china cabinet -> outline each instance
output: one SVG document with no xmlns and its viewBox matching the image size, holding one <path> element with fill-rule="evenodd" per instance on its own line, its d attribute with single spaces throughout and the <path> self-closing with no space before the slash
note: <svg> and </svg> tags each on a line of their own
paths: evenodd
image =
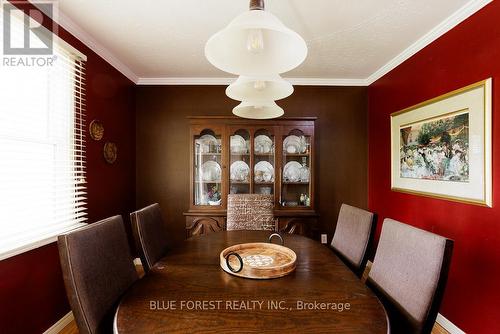
<svg viewBox="0 0 500 334">
<path fill-rule="evenodd" d="M 190 197 L 189 210 L 185 212 L 187 237 L 224 230 L 228 194 L 247 194 L 256 193 L 273 195 L 276 219 L 281 232 L 302 234 L 312 236 L 315 230 L 317 217 L 314 200 L 314 154 L 315 150 L 314 131 L 315 117 L 285 118 L 269 120 L 249 120 L 233 117 L 216 117 L 190 117 L 190 167 Z"/>
</svg>

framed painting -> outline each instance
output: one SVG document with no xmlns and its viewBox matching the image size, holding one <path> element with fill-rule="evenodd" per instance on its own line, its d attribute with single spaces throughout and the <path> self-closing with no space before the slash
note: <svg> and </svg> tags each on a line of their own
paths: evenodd
<svg viewBox="0 0 500 334">
<path fill-rule="evenodd" d="M 490 78 L 391 114 L 391 190 L 445 199 L 492 207 L 492 170 L 491 147 L 491 88 L 492 82 Z"/>
</svg>

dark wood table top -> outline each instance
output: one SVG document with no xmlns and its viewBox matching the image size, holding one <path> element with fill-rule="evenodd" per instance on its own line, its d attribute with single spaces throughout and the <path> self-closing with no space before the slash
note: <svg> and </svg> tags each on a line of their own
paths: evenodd
<svg viewBox="0 0 500 334">
<path fill-rule="evenodd" d="M 297 253 L 297 266 L 294 272 L 285 277 L 268 280 L 256 280 L 236 277 L 225 272 L 219 267 L 219 254 L 224 248 L 236 244 L 250 242 L 266 242 L 270 233 L 265 231 L 225 231 L 187 239 L 182 246 L 173 250 L 144 277 L 134 285 L 121 301 L 115 316 L 115 333 L 269 333 L 387 333 L 388 329 L 385 310 L 377 298 L 343 263 L 329 248 L 313 240 L 296 235 L 284 235 L 285 245 Z"/>
</svg>

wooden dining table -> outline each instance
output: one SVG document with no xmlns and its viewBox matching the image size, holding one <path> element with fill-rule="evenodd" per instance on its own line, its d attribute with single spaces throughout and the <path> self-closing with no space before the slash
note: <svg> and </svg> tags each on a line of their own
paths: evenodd
<svg viewBox="0 0 500 334">
<path fill-rule="evenodd" d="M 286 276 L 273 279 L 262 280 L 237 277 L 222 270 L 219 264 L 219 253 L 230 245 L 253 242 L 267 242 L 270 232 L 264 231 L 223 231 L 188 239 L 179 247 L 172 250 L 125 294 L 116 311 L 114 322 L 114 332 L 122 334 L 131 333 L 340 333 L 388 333 L 387 315 L 381 303 L 368 287 L 326 246 L 306 237 L 288 234 L 283 236 L 285 246 L 293 250 L 297 254 L 296 270 Z"/>
</svg>

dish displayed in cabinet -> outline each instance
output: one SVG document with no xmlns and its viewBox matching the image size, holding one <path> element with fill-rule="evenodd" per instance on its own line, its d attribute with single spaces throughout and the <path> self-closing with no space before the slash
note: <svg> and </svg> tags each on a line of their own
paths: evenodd
<svg viewBox="0 0 500 334">
<path fill-rule="evenodd" d="M 203 163 L 200 168 L 201 175 L 201 180 L 204 181 L 215 182 L 219 182 L 221 181 L 221 177 L 222 171 L 221 166 L 215 161 L 210 160 Z"/>
<path fill-rule="evenodd" d="M 267 136 L 265 135 L 258 135 L 254 140 L 254 152 L 258 154 L 268 154 L 273 153 L 273 148 L 274 150 L 273 144 L 273 140 Z"/>
<path fill-rule="evenodd" d="M 307 141 L 305 137 L 303 136 L 289 135 L 284 139 L 283 144 L 283 150 L 285 153 L 292 154 L 297 154 L 295 153 L 301 154 L 305 153 L 307 150 Z"/>
<path fill-rule="evenodd" d="M 196 140 L 196 141 L 199 145 L 199 152 L 196 153 L 218 153 L 219 142 L 216 137 L 213 136 L 208 134 L 206 134 L 197 139 Z"/>
<path fill-rule="evenodd" d="M 254 181 L 258 183 L 267 182 L 274 182 L 274 168 L 270 162 L 266 161 L 261 161 L 254 165 Z"/>
<path fill-rule="evenodd" d="M 238 135 L 234 135 L 230 137 L 230 150 L 232 154 L 243 154 L 248 153 L 248 144 L 247 142 L 242 136 Z"/>
<path fill-rule="evenodd" d="M 243 161 L 239 160 L 232 163 L 230 167 L 230 180 L 233 182 L 249 182 L 250 170 L 250 166 L 249 168 L 248 164 Z"/>
<path fill-rule="evenodd" d="M 284 183 L 305 183 L 309 182 L 309 169 L 307 166 L 303 165 L 296 161 L 289 161 L 285 166 L 283 172 Z"/>
</svg>

